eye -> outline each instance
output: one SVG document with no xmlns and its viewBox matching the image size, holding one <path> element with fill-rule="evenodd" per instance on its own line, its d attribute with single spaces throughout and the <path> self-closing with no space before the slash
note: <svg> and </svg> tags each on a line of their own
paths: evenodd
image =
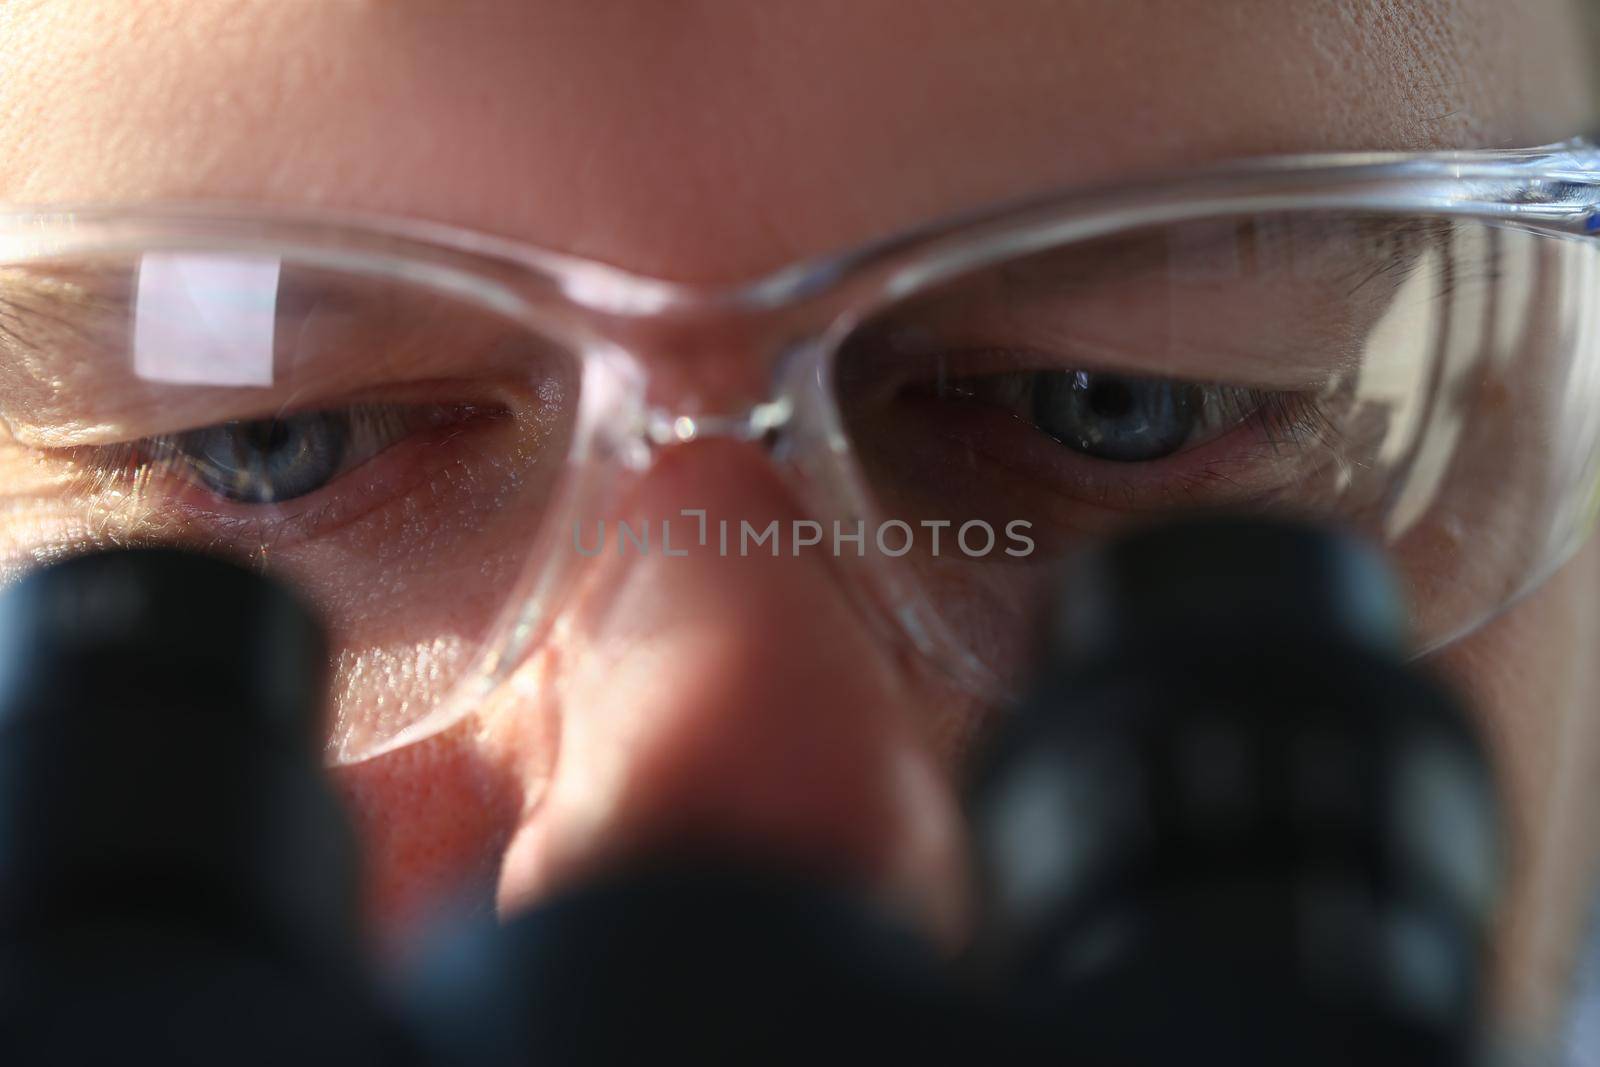
<svg viewBox="0 0 1600 1067">
<path fill-rule="evenodd" d="M 82 447 L 69 452 L 83 480 L 78 485 L 89 497 L 134 508 L 150 516 L 201 522 L 221 535 L 243 542 L 268 541 L 280 546 L 326 533 L 406 495 L 423 479 L 439 475 L 465 457 L 460 446 L 470 450 L 482 435 L 515 421 L 499 405 L 375 402 L 247 419 L 237 419 L 112 445 Z"/>
<path fill-rule="evenodd" d="M 233 420 L 142 440 L 123 447 L 119 466 L 162 479 L 192 483 L 214 501 L 241 506 L 285 504 L 315 494 L 420 430 L 461 421 L 461 411 L 436 405 L 361 404 L 254 419 Z"/>
<path fill-rule="evenodd" d="M 939 401 L 981 405 L 996 408 L 1033 427 L 1053 441 L 1088 458 L 1126 464 L 1153 463 L 1198 445 L 1254 416 L 1266 419 L 1283 413 L 1284 397 L 1244 388 L 1076 369 L 1048 369 L 1016 371 L 948 378 L 910 386 L 908 392 Z"/>
<path fill-rule="evenodd" d="M 1059 443 L 1092 458 L 1129 463 L 1154 461 L 1174 454 L 1190 442 L 1206 418 L 1206 398 L 1200 387 L 1190 383 L 1079 370 L 1049 370 L 989 375 L 943 382 L 934 388 L 936 397 L 994 404 L 1027 421 Z"/>
<path fill-rule="evenodd" d="M 244 503 L 277 503 L 301 497 L 324 487 L 339 473 L 352 443 L 352 418 L 350 412 L 316 412 L 279 418 L 228 422 L 175 435 L 171 445 L 174 457 L 187 463 L 196 481 L 225 501 Z"/>
</svg>

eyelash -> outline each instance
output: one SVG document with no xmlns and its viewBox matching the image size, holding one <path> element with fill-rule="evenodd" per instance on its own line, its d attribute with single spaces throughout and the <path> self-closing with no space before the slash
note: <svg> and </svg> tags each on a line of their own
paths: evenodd
<svg viewBox="0 0 1600 1067">
<path fill-rule="evenodd" d="M 1247 389 L 1238 393 L 1248 404 L 1241 406 L 1229 405 L 1238 417 L 1233 422 L 1234 429 L 1251 424 L 1260 432 L 1265 443 L 1275 448 L 1283 443 L 1300 449 L 1312 444 L 1326 448 L 1336 448 L 1341 438 L 1341 431 L 1326 409 L 1313 394 Z"/>
</svg>

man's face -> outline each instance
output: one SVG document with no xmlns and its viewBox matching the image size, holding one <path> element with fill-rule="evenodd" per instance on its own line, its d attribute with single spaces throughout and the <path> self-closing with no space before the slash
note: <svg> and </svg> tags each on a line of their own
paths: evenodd
<svg viewBox="0 0 1600 1067">
<path fill-rule="evenodd" d="M 1589 129 L 1595 118 L 1577 12 L 1564 0 L 1248 0 L 1198 5 L 1171 0 L 793 5 L 627 2 L 162 4 L 140 0 L 14 1 L 0 9 L 1 200 L 18 203 L 199 199 L 352 208 L 461 224 L 676 280 L 727 283 L 993 200 L 1234 157 L 1319 150 L 1539 145 Z M 983 713 L 897 657 L 858 614 L 822 557 L 607 557 L 591 560 L 554 636 L 537 654 L 537 681 L 436 738 L 338 773 L 367 842 L 374 915 L 387 928 L 402 927 L 446 887 L 481 878 L 512 908 L 597 868 L 690 835 L 828 871 L 863 883 L 946 937 L 959 938 L 965 906 L 956 786 Z M 1552 1009 L 1597 847 L 1582 816 L 1600 796 L 1600 555 L 1593 543 L 1537 594 L 1440 655 L 1440 664 L 1478 705 L 1510 793 L 1516 853 L 1513 892 L 1499 951 L 1507 1004 L 1531 1024 Z M 631 493 L 633 518 L 673 518 L 686 503 L 760 524 L 803 516 L 759 450 L 711 442 L 675 449 Z M 452 604 L 441 599 L 412 622 L 446 627 Z M 739 352 L 712 354 L 736 378 Z"/>
</svg>

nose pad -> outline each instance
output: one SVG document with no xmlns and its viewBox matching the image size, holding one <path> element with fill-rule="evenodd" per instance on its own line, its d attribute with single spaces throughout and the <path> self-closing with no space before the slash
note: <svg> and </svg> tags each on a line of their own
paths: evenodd
<svg viewBox="0 0 1600 1067">
<path fill-rule="evenodd" d="M 642 428 L 642 438 L 647 451 L 635 452 L 636 456 L 645 457 L 650 449 L 658 450 L 691 443 L 716 439 L 759 443 L 770 450 L 793 415 L 793 404 L 788 398 L 783 397 L 753 405 L 745 411 L 733 414 L 704 413 L 700 414 L 679 413 L 663 408 L 653 408 L 646 413 Z M 642 468 L 648 462 L 640 462 L 633 465 Z"/>
<path fill-rule="evenodd" d="M 680 555 L 611 543 L 587 563 L 563 621 L 561 645 L 551 656 L 550 706 L 536 712 L 553 717 L 560 746 L 505 854 L 498 890 L 502 908 L 514 909 L 562 885 L 665 852 L 711 850 L 857 887 L 921 921 L 941 937 L 955 938 L 965 922 L 966 892 L 960 822 L 919 690 L 855 607 L 826 555 L 787 551 L 722 552 L 714 535 Z M 671 521 L 675 544 L 685 508 L 705 512 L 708 524 L 788 525 L 804 516 L 754 441 L 693 438 L 664 450 L 628 494 L 620 513 L 639 527 Z"/>
</svg>

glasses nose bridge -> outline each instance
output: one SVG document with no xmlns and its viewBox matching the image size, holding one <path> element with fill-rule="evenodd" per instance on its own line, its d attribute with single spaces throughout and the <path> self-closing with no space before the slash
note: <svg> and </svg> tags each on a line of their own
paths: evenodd
<svg viewBox="0 0 1600 1067">
<path fill-rule="evenodd" d="M 643 375 L 642 403 L 634 428 L 633 466 L 647 464 L 656 452 L 698 441 L 720 440 L 773 446 L 799 415 L 788 377 L 798 354 L 812 345 L 785 337 L 784 325 L 758 316 L 711 316 L 675 329 L 644 331 L 621 340 L 633 367 Z"/>
<path fill-rule="evenodd" d="M 699 412 L 679 411 L 657 405 L 646 410 L 642 434 L 649 444 L 658 449 L 700 440 L 721 439 L 743 442 L 770 440 L 788 424 L 793 416 L 793 402 L 788 396 L 780 396 L 750 404 L 739 410 L 727 412 Z"/>
</svg>

